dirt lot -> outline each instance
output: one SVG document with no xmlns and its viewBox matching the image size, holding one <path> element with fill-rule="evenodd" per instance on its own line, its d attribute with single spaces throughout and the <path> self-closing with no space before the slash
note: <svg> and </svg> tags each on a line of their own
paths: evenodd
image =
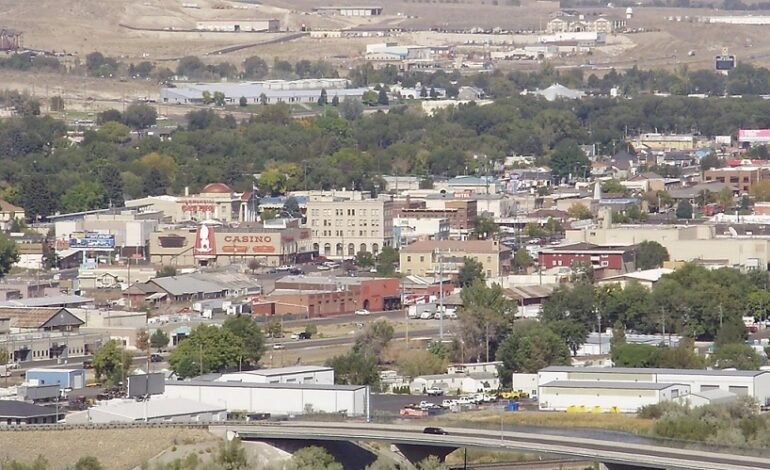
<svg viewBox="0 0 770 470">
<path fill-rule="evenodd" d="M 61 431 L 0 432 L 0 461 L 11 460 L 30 462 L 39 455 L 43 455 L 49 462 L 54 470 L 72 466 L 79 458 L 90 455 L 97 458 L 109 469 L 132 469 L 154 457 L 163 451 L 176 445 L 210 442 L 215 447 L 219 439 L 206 431 L 187 429 L 138 429 L 136 430 L 85 430 Z"/>
</svg>

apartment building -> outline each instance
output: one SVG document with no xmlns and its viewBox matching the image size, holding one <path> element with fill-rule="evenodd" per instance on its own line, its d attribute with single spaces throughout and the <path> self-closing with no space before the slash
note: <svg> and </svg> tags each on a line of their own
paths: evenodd
<svg viewBox="0 0 770 470">
<path fill-rule="evenodd" d="M 370 252 L 376 255 L 386 246 L 393 246 L 393 222 L 394 214 L 392 197 L 385 195 L 375 198 L 369 198 L 367 193 L 355 191 L 332 191 L 330 192 L 310 192 L 308 196 L 307 209 L 307 223 L 310 228 L 314 251 L 323 256 L 336 259 L 351 258 L 361 251 Z"/>
<path fill-rule="evenodd" d="M 484 273 L 489 280 L 510 272 L 511 250 L 502 245 L 497 240 L 468 240 L 464 241 L 452 240 L 427 240 L 419 241 L 404 247 L 400 251 L 400 267 L 403 274 L 421 276 L 443 274 L 449 276 L 457 275 L 465 262 L 466 257 L 474 259 L 482 264 Z"/>
<path fill-rule="evenodd" d="M 719 168 L 706 170 L 704 173 L 704 178 L 706 182 L 715 181 L 732 185 L 742 192 L 747 193 L 752 185 L 759 181 L 770 177 L 770 168 L 753 166 L 740 166 L 732 168 Z"/>
</svg>

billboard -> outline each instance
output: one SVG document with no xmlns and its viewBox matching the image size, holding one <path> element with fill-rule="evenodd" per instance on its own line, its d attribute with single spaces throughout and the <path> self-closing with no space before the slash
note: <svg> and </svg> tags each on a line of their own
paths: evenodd
<svg viewBox="0 0 770 470">
<path fill-rule="evenodd" d="M 165 389 L 165 378 L 163 373 L 151 373 L 149 374 L 145 374 L 129 375 L 127 378 L 128 387 L 127 388 L 127 397 L 132 398 L 136 398 L 154 395 L 158 395 L 164 393 Z"/>
<path fill-rule="evenodd" d="M 736 65 L 736 60 L 734 55 L 723 55 L 715 57 L 715 66 L 716 70 L 721 71 L 729 71 L 734 69 Z"/>
<path fill-rule="evenodd" d="M 215 231 L 213 226 L 209 226 L 205 224 L 201 224 L 198 228 L 196 235 L 193 253 L 195 258 L 212 259 L 216 258 L 216 254 Z"/>
<path fill-rule="evenodd" d="M 738 132 L 738 141 L 741 143 L 770 143 L 770 129 L 740 129 Z"/>
<path fill-rule="evenodd" d="M 111 234 L 107 234 L 88 232 L 79 237 L 75 236 L 70 237 L 69 242 L 70 248 L 93 249 L 98 250 L 113 250 L 115 247 L 115 236 Z"/>
</svg>

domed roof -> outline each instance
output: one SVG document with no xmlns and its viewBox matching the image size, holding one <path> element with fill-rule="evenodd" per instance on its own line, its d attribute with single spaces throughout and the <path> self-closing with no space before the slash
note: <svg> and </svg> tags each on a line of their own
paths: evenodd
<svg viewBox="0 0 770 470">
<path fill-rule="evenodd" d="M 234 191 L 229 186 L 223 183 L 212 183 L 205 186 L 201 191 L 201 193 L 231 193 Z"/>
</svg>

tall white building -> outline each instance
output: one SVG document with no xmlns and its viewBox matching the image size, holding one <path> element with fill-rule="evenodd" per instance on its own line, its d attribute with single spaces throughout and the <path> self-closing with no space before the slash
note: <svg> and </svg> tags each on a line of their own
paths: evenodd
<svg viewBox="0 0 770 470">
<path fill-rule="evenodd" d="M 313 249 L 323 256 L 331 258 L 351 258 L 361 251 L 370 252 L 376 255 L 386 246 L 393 246 L 393 202 L 390 196 L 382 195 L 378 198 L 369 198 L 367 192 L 343 191 L 309 192 L 306 214 L 313 241 Z"/>
</svg>

